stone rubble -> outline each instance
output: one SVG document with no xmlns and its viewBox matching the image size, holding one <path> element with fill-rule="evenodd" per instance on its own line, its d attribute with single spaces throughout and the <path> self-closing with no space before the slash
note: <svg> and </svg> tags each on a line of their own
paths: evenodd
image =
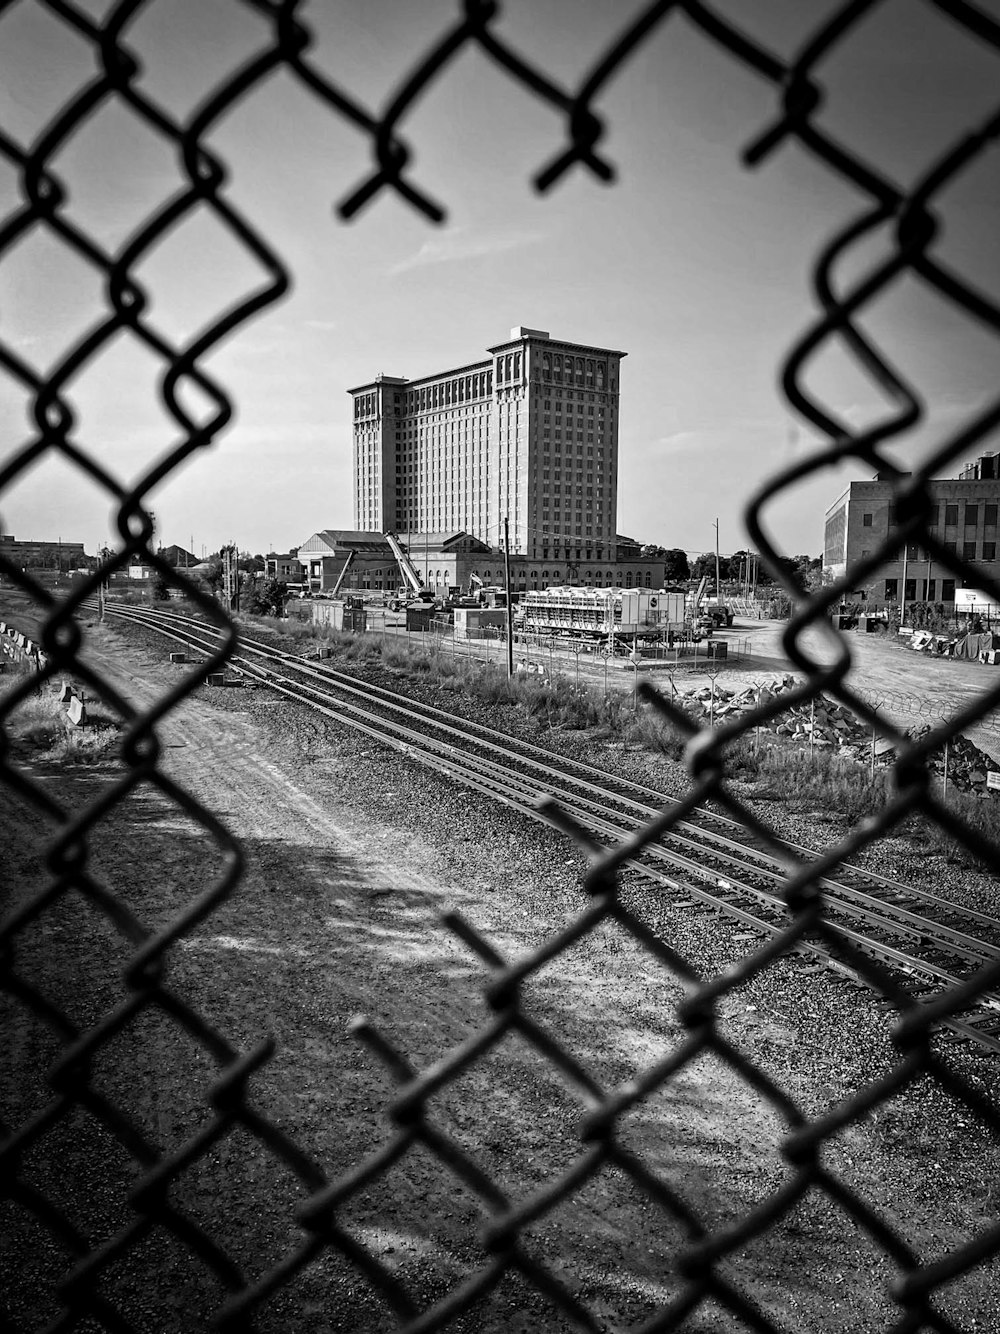
<svg viewBox="0 0 1000 1334">
<path fill-rule="evenodd" d="M 788 739 L 791 743 L 828 749 L 843 757 L 867 763 L 871 763 L 873 738 L 870 725 L 837 700 L 821 695 L 813 701 L 791 705 L 780 714 L 760 724 L 761 730 Z M 714 694 L 710 686 L 678 692 L 675 699 L 702 721 L 714 717 L 716 723 L 747 715 L 797 687 L 795 678 L 788 675 L 780 679 L 733 692 L 716 684 Z M 948 743 L 948 780 L 959 790 L 981 793 L 987 791 L 987 774 L 991 771 L 1000 772 L 1000 766 L 966 737 L 959 735 Z M 896 752 L 891 742 L 877 735 L 874 744 L 876 765 L 889 766 L 895 761 Z M 942 747 L 931 753 L 929 766 L 932 773 L 944 775 L 945 753 Z M 920 739 L 932 729 L 926 724 L 919 724 L 906 732 L 912 739 Z"/>
</svg>

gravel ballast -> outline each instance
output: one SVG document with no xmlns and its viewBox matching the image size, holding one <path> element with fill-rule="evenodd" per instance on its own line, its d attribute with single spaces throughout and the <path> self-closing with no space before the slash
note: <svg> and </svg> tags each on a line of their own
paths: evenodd
<svg viewBox="0 0 1000 1334">
<path fill-rule="evenodd" d="M 383 1065 L 346 1032 L 351 1016 L 362 1010 L 418 1071 L 453 1051 L 488 1021 L 482 965 L 439 919 L 455 908 L 508 960 L 532 954 L 583 911 L 585 857 L 560 834 L 503 806 L 490 805 L 421 765 L 264 690 L 202 690 L 163 726 L 165 767 L 242 839 L 248 868 L 237 891 L 170 951 L 169 985 L 242 1051 L 273 1031 L 277 1053 L 250 1082 L 251 1098 L 331 1177 L 352 1169 L 391 1135 L 384 1111 L 396 1088 Z M 1000 1154 L 982 1122 L 935 1081 L 919 1077 L 825 1139 L 820 1161 L 928 1262 L 998 1224 Z M 618 1120 L 618 1140 L 682 1197 L 712 1234 L 731 1225 L 791 1180 L 779 1147 L 789 1128 L 772 1104 L 709 1048 Z M 867 990 L 801 956 L 780 958 L 718 999 L 718 1029 L 811 1119 L 832 1112 L 898 1067 L 888 1016 Z M 607 1090 L 621 1086 L 685 1041 L 679 980 L 619 926 L 605 923 L 524 982 L 523 1007 Z M 720 1269 L 784 1331 L 889 1330 L 896 1312 L 885 1288 L 900 1272 L 857 1220 L 815 1184 L 754 1239 L 736 1244 Z M 609 1328 L 639 1321 L 681 1291 L 674 1261 L 684 1230 L 618 1168 L 609 1166 L 526 1228 L 524 1246 Z M 428 1113 L 516 1201 L 545 1186 L 583 1155 L 581 1098 L 533 1047 L 511 1034 L 433 1096 Z M 415 1149 L 345 1206 L 339 1220 L 393 1271 L 422 1308 L 486 1261 L 477 1237 L 483 1211 L 426 1149 Z M 250 1280 L 266 1272 L 302 1240 L 293 1212 L 305 1191 L 259 1142 L 235 1127 L 179 1175 L 170 1196 L 235 1258 Z M 93 837 L 94 868 L 153 930 L 170 922 L 220 865 L 211 840 L 148 787 L 109 814 Z M 207 1092 L 215 1068 L 201 1047 L 160 1013 L 149 1013 L 103 1050 L 91 1078 L 164 1149 L 176 1149 L 211 1118 Z M 127 950 L 102 917 L 73 894 L 44 913 L 19 950 L 19 968 L 88 1027 L 120 1000 Z M 133 1217 L 127 1196 L 136 1168 L 91 1116 L 74 1111 L 27 1158 L 26 1173 L 58 1195 L 93 1246 Z M 162 1231 L 109 1268 L 105 1289 L 139 1329 L 204 1328 L 222 1287 L 185 1245 Z M 357 1268 L 330 1255 L 311 1264 L 261 1307 L 260 1329 L 375 1331 L 396 1325 Z M 704 978 L 723 976 L 760 945 L 736 924 L 679 905 L 661 888 L 628 870 L 621 895 L 628 909 Z M 55 1312 L 49 1286 L 66 1261 L 16 1206 L 3 1219 L 21 1267 L 8 1266 L 4 1301 L 26 1328 Z M 687 782 L 681 765 L 592 739 L 548 735 L 500 707 L 478 718 L 678 796 Z M 165 664 L 164 640 L 94 628 L 94 649 L 136 702 L 148 704 L 186 669 Z M 47 1099 L 43 1076 L 59 1045 L 15 1003 L 4 1118 L 15 1123 Z M 449 1327 L 461 1331 L 573 1328 L 524 1279 L 508 1277 Z M 986 903 L 996 882 L 917 849 L 905 863 L 901 839 L 867 853 L 873 869 Z M 997 1264 L 990 1261 L 953 1282 L 939 1300 L 958 1329 L 996 1332 Z M 44 822 L 9 798 L 14 895 L 48 882 L 37 851 Z M 93 800 L 114 777 L 114 767 L 51 771 L 37 764 L 38 779 L 74 810 Z M 997 1106 L 996 1062 L 988 1055 L 949 1045 L 940 1058 Z M 843 833 L 764 802 L 758 808 L 779 834 L 814 847 Z M 677 1328 L 703 1332 L 748 1328 L 731 1312 L 707 1300 Z M 470 707 L 460 695 L 422 687 L 424 697 L 458 714 Z M 379 682 L 400 690 L 399 678 L 380 670 Z"/>
</svg>

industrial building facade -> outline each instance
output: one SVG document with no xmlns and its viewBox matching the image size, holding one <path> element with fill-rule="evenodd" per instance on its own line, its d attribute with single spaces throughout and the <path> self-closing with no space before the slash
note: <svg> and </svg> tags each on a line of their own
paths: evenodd
<svg viewBox="0 0 1000 1334">
<path fill-rule="evenodd" d="M 385 536 L 369 531 L 329 529 L 311 535 L 296 551 L 295 570 L 277 577 L 301 580 L 311 592 L 330 593 L 335 587 L 344 592 L 390 593 L 401 586 L 402 575 Z M 425 587 L 444 599 L 452 587 L 471 592 L 473 575 L 485 585 L 504 585 L 506 577 L 503 556 L 497 549 L 467 533 L 463 531 L 396 535 Z M 618 585 L 628 588 L 661 588 L 665 577 L 663 557 L 643 556 L 637 544 L 628 539 L 619 539 L 618 565 L 580 569 L 572 563 L 544 565 L 522 556 L 510 557 L 510 586 L 515 593 L 562 583 L 599 586 Z"/>
<path fill-rule="evenodd" d="M 352 390 L 356 529 L 373 531 L 415 535 L 425 532 L 465 531 L 494 549 L 501 545 L 507 518 L 511 554 L 539 563 L 586 565 L 590 570 L 616 565 L 617 549 L 618 422 L 620 365 L 625 352 L 554 340 L 544 331 L 517 327 L 508 341 L 488 349 L 489 359 L 415 380 L 384 375 Z"/>
<path fill-rule="evenodd" d="M 2 534 L 0 538 L 0 556 L 12 566 L 20 570 L 40 569 L 67 570 L 85 567 L 88 560 L 82 543 L 58 540 L 50 541 L 17 540 L 13 535 Z"/>
<path fill-rule="evenodd" d="M 1000 455 L 987 453 L 965 468 L 958 478 L 933 480 L 927 485 L 931 504 L 931 529 L 945 547 L 972 567 L 964 583 L 975 587 L 977 571 L 993 579 L 1000 578 L 997 529 L 1000 504 Z M 825 513 L 824 568 L 838 578 L 849 575 L 885 541 L 891 528 L 891 510 L 894 494 L 892 480 L 878 476 L 869 481 L 851 483 Z M 875 576 L 868 576 L 868 585 L 876 598 L 889 602 L 903 600 L 954 603 L 957 583 L 952 571 L 936 566 L 928 552 L 917 544 L 908 545 L 906 555 L 880 566 Z"/>
</svg>

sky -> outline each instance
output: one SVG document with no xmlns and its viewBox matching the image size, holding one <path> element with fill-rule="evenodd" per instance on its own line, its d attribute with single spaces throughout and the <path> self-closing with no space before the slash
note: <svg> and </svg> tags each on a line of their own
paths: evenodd
<svg viewBox="0 0 1000 1334">
<path fill-rule="evenodd" d="M 244 97 L 211 132 L 208 143 L 227 163 L 226 199 L 264 234 L 292 271 L 292 292 L 231 334 L 203 363 L 237 405 L 233 422 L 150 494 L 160 541 L 205 552 L 232 541 L 250 552 L 286 551 L 322 528 L 353 527 L 349 388 L 383 373 L 414 378 L 477 360 L 517 324 L 547 330 L 560 339 L 626 350 L 621 383 L 618 531 L 644 541 L 696 551 L 729 552 L 748 546 L 742 510 L 762 480 L 816 451 L 819 438 L 782 398 L 780 363 L 818 313 L 809 271 L 823 245 L 867 206 L 867 199 L 790 141 L 751 171 L 740 153 L 775 117 L 775 90 L 674 13 L 605 87 L 595 106 L 607 128 L 600 148 L 617 173 L 610 187 L 578 166 L 542 196 L 531 177 L 566 144 L 562 120 L 478 51 L 465 49 L 409 110 L 400 129 L 412 151 L 412 178 L 448 210 L 436 226 L 387 190 L 347 223 L 335 209 L 371 172 L 369 140 L 282 70 Z M 995 110 L 1000 62 L 925 2 L 884 0 L 821 67 L 824 127 L 905 188 L 949 145 Z M 981 409 L 997 390 L 997 338 L 908 276 L 864 312 L 863 326 L 922 395 L 926 418 L 891 454 L 909 467 Z M 173 149 L 119 103 L 99 107 L 51 163 L 67 190 L 65 213 L 111 254 L 183 183 Z M 127 29 L 127 43 L 142 64 L 141 91 L 184 121 L 223 78 L 268 44 L 266 27 L 238 0 L 152 0 Z M 334 83 L 372 110 L 381 109 L 460 8 L 456 0 L 324 0 L 301 8 L 318 41 L 310 57 Z M 67 385 L 77 422 L 72 441 L 130 484 L 182 438 L 158 398 L 164 362 L 122 332 Z M 106 315 L 100 276 L 43 227 L 34 227 L 0 257 L 0 340 L 39 373 Z M 151 324 L 179 346 L 262 282 L 263 270 L 202 207 L 136 266 Z M 0 14 L 0 125 L 25 147 L 95 70 L 93 51 L 35 0 L 20 0 Z M 642 5 L 584 0 L 503 0 L 497 34 L 570 89 Z M 91 553 L 115 531 L 109 494 L 51 451 L 0 495 L 0 528 L 20 538 L 82 541 Z M 937 255 L 1000 300 L 998 153 L 994 147 L 940 196 Z M 851 479 L 871 472 L 849 462 L 780 496 L 768 510 L 768 529 L 786 554 L 821 553 L 824 510 Z M 714 8 L 785 59 L 839 6 L 831 0 L 716 0 Z M 840 419 L 858 427 L 886 413 L 882 393 L 839 347 L 826 344 L 808 370 L 809 389 Z M 30 394 L 0 367 L 0 467 L 33 437 Z M 881 234 L 844 260 L 845 281 L 891 252 Z M 0 217 L 19 206 L 18 176 L 0 157 Z M 111 9 L 106 0 L 79 2 L 96 18 Z M 979 6 L 1000 19 L 1000 0 L 979 0 Z M 1000 448 L 995 435 L 972 452 Z"/>
</svg>

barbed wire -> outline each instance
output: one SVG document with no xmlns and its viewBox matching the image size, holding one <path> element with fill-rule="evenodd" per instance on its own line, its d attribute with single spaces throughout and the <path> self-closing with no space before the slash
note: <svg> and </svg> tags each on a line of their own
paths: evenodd
<svg viewBox="0 0 1000 1334">
<path fill-rule="evenodd" d="M 144 89 L 129 29 L 162 0 L 122 0 L 99 20 L 71 0 L 42 0 L 41 7 L 90 50 L 97 72 L 65 99 L 30 145 L 0 129 L 0 156 L 17 175 L 23 199 L 0 224 L 0 261 L 27 237 L 54 237 L 99 278 L 106 294 L 103 316 L 43 374 L 32 367 L 6 333 L 0 341 L 0 373 L 30 397 L 33 429 L 0 466 L 0 490 L 14 485 L 41 459 L 58 458 L 105 493 L 115 507 L 121 548 L 67 594 L 57 594 L 0 555 L 0 570 L 44 612 L 42 680 L 70 672 L 127 723 L 120 776 L 84 812 L 67 809 L 11 751 L 6 726 L 37 682 L 25 680 L 0 702 L 0 780 L 53 827 L 44 893 L 16 900 L 0 929 L 0 981 L 13 1005 L 35 1017 L 59 1049 L 43 1105 L 1 1128 L 0 1167 L 8 1200 L 69 1257 L 49 1286 L 60 1311 L 51 1328 L 139 1329 L 142 1323 L 106 1293 L 104 1276 L 158 1237 L 170 1236 L 196 1255 L 221 1286 L 211 1317 L 217 1328 L 247 1330 L 264 1305 L 330 1252 L 343 1257 L 412 1334 L 442 1327 L 512 1273 L 542 1294 L 579 1330 L 600 1330 L 604 1321 L 526 1241 L 527 1229 L 603 1173 L 615 1170 L 686 1236 L 673 1253 L 678 1289 L 641 1328 L 673 1330 L 711 1301 L 750 1330 L 774 1331 L 775 1319 L 727 1277 L 726 1257 L 773 1228 L 808 1190 L 826 1197 L 899 1269 L 896 1330 L 956 1330 L 937 1299 L 950 1280 L 1000 1253 L 1000 1227 L 989 1223 L 934 1264 L 822 1160 L 822 1145 L 920 1076 L 997 1130 L 998 1108 L 932 1043 L 936 1025 L 1000 982 L 1000 967 L 984 967 L 967 985 L 921 1000 L 863 956 L 825 917 L 821 878 L 918 812 L 996 869 L 998 848 L 957 817 L 926 781 L 933 750 L 1000 706 L 999 684 L 915 740 L 896 730 L 852 679 L 850 651 L 831 630 L 832 666 L 811 659 L 801 640 L 849 590 L 844 580 L 804 600 L 783 569 L 764 517 L 789 489 L 849 459 L 894 479 L 894 524 L 850 578 L 854 587 L 916 541 L 958 581 L 970 568 L 928 528 L 929 480 L 1000 424 L 1000 397 L 977 410 L 908 475 L 885 450 L 917 427 L 920 397 L 863 329 L 860 318 L 902 281 L 919 282 L 989 334 L 1000 332 L 1000 313 L 990 297 L 942 259 L 936 200 L 992 144 L 1000 128 L 1000 111 L 961 131 L 908 190 L 823 127 L 823 68 L 883 0 L 834 4 L 794 60 L 785 60 L 698 0 L 648 4 L 626 23 L 575 87 L 567 87 L 504 39 L 501 6 L 492 0 L 463 0 L 447 28 L 430 37 L 380 113 L 334 82 L 312 57 L 314 38 L 296 0 L 241 0 L 268 28 L 254 55 L 214 87 L 184 121 Z M 354 1029 L 395 1082 L 383 1145 L 345 1173 L 333 1174 L 252 1105 L 247 1084 L 274 1054 L 267 1038 L 243 1054 L 166 979 L 171 950 L 238 889 L 244 854 L 218 816 L 163 770 L 157 728 L 232 654 L 237 636 L 227 615 L 155 550 L 148 501 L 154 487 L 217 438 L 234 416 L 227 389 L 205 365 L 211 350 L 287 292 L 291 278 L 280 256 L 228 192 L 227 165 L 207 141 L 225 115 L 283 69 L 337 119 L 368 139 L 374 165 L 364 180 L 343 186 L 339 216 L 359 219 L 376 197 L 389 191 L 434 222 L 446 211 L 420 183 L 405 130 L 415 104 L 472 47 L 510 78 L 513 88 L 559 113 L 566 132 L 533 177 L 542 193 L 577 167 L 611 182 L 599 99 L 655 31 L 682 16 L 702 39 L 771 86 L 777 109 L 744 149 L 744 164 L 755 169 L 790 139 L 867 203 L 819 252 L 812 277 L 821 315 L 792 348 L 781 374 L 786 398 L 826 443 L 764 482 L 747 505 L 747 530 L 772 573 L 798 606 L 783 645 L 805 681 L 738 718 L 705 730 L 645 682 L 641 694 L 688 737 L 689 794 L 619 847 L 599 848 L 556 806 L 548 814 L 589 858 L 585 908 L 530 956 L 506 959 L 474 925 L 451 913 L 447 924 L 487 969 L 486 1015 L 463 1043 L 420 1070 L 367 1020 Z M 896 795 L 877 819 L 865 821 L 811 865 L 791 868 L 784 883 L 787 928 L 719 975 L 704 979 L 624 904 L 620 876 L 627 862 L 710 797 L 781 858 L 779 838 L 726 784 L 727 747 L 758 724 L 826 691 L 894 740 Z M 896 1012 L 893 1069 L 822 1116 L 809 1119 L 761 1066 L 729 1042 L 718 1019 L 719 1002 L 805 941 L 817 941 L 873 986 Z M 788 1183 L 723 1227 L 700 1218 L 671 1180 L 618 1140 L 621 1118 L 707 1055 L 719 1060 L 782 1118 Z M 601 1087 L 562 1038 L 529 1015 L 520 990 L 545 964 L 611 922 L 681 983 L 687 997 L 674 1010 L 683 1038 L 620 1087 Z M 514 1198 L 434 1119 L 433 1098 L 513 1033 L 569 1084 L 584 1112 L 571 1164 L 525 1198 Z M 225 632 L 218 652 L 145 710 L 132 704 L 81 655 L 78 612 L 106 578 L 138 556 Z M 475 1198 L 484 1216 L 478 1263 L 458 1285 L 425 1306 L 345 1219 L 345 1207 L 416 1150 L 436 1158 L 443 1180 Z M 262 1274 L 247 1278 L 208 1225 L 172 1198 L 171 1186 L 233 1128 L 293 1176 L 305 1198 L 297 1209 L 298 1241 Z M 123 106 L 174 152 L 184 179 L 114 253 L 75 220 L 58 158 L 101 108 Z M 88 865 L 88 845 L 103 820 L 139 791 L 154 792 L 195 825 L 220 862 L 215 877 L 167 923 L 153 929 Z M 114 1038 L 154 1010 L 178 1023 L 215 1067 L 207 1120 L 173 1151 L 163 1151 L 96 1083 L 91 1072 Z M 177 442 L 129 485 L 113 474 L 71 399 L 72 385 L 126 331 L 161 368 L 160 402 L 176 428 Z M 195 211 L 205 209 L 257 268 L 261 284 L 185 342 L 156 326 L 139 270 Z M 121 993 L 95 1021 L 81 1026 L 19 968 L 19 954 L 30 926 L 71 893 L 130 950 Z M 38 1184 L 23 1165 L 75 1113 L 87 1114 L 131 1165 L 130 1217 L 93 1237 L 77 1228 L 50 1183 Z M 895 406 L 892 416 L 856 431 L 807 387 L 808 367 L 834 341 Z M 990 53 L 1000 51 L 1000 24 L 966 0 L 927 0 L 924 21 L 951 23 Z M 891 254 L 852 278 L 841 275 L 876 230 L 893 235 Z M 192 387 L 212 406 L 200 422 L 183 405 Z M 1000 600 L 997 581 L 978 576 L 978 587 Z"/>
</svg>

